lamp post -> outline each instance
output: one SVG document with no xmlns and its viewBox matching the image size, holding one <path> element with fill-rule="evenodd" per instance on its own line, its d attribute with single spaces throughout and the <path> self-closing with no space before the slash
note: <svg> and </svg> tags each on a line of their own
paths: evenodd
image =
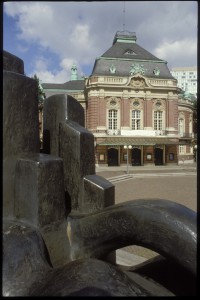
<svg viewBox="0 0 200 300">
<path fill-rule="evenodd" d="M 196 163 L 196 169 L 197 167 L 197 145 L 194 146 L 195 151 Z"/>
<path fill-rule="evenodd" d="M 94 140 L 94 150 L 95 162 L 95 166 L 98 166 L 98 159 L 96 153 L 96 149 L 97 143 L 95 139 Z"/>
<path fill-rule="evenodd" d="M 129 165 L 129 161 L 128 150 L 133 148 L 132 147 L 131 145 L 126 146 L 128 145 L 124 145 L 124 149 L 127 149 L 127 174 L 129 174 L 129 172 L 128 165 L 129 167 L 128 163 Z"/>
</svg>

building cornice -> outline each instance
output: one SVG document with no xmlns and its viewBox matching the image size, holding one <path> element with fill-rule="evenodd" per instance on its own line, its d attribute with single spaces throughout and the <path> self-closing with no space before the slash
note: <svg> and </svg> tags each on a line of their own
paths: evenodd
<svg viewBox="0 0 200 300">
<path fill-rule="evenodd" d="M 134 61 L 147 62 L 162 63 L 166 63 L 167 65 L 167 61 L 163 60 L 152 60 L 154 59 L 148 60 L 143 59 L 137 58 L 139 59 L 135 58 L 120 58 L 110 57 L 106 57 L 100 56 L 102 57 L 97 57 L 96 60 L 101 60 L 99 59 L 108 60 L 113 60 L 117 61 L 115 60 L 126 61 Z"/>
<path fill-rule="evenodd" d="M 76 90 L 62 89 L 56 89 L 46 88 L 44 89 L 46 93 L 46 91 L 51 92 L 66 92 L 64 93 L 69 92 L 82 93 L 84 90 L 85 89 L 81 90 Z"/>
</svg>

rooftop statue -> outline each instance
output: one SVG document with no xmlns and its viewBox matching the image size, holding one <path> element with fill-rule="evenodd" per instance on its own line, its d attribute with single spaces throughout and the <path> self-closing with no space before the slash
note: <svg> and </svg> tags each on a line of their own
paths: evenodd
<svg viewBox="0 0 200 300">
<path fill-rule="evenodd" d="M 144 70 L 143 65 L 136 64 L 132 64 L 130 72 L 130 75 L 133 75 L 138 73 L 144 75 L 145 71 Z"/>
</svg>

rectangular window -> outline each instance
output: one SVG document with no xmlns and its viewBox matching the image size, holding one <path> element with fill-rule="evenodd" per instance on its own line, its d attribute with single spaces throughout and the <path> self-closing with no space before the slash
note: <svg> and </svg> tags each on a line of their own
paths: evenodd
<svg viewBox="0 0 200 300">
<path fill-rule="evenodd" d="M 185 146 L 183 145 L 179 145 L 179 154 L 184 154 L 185 152 Z"/>
<path fill-rule="evenodd" d="M 103 154 L 99 154 L 99 160 L 101 161 L 105 161 L 105 155 Z"/>
<path fill-rule="evenodd" d="M 193 123 L 191 119 L 189 122 L 189 133 L 192 134 L 193 128 Z"/>
<path fill-rule="evenodd" d="M 146 155 L 146 159 L 149 161 L 153 160 L 152 159 L 152 154 L 151 153 L 147 153 Z"/>
<path fill-rule="evenodd" d="M 127 154 L 123 154 L 123 160 L 126 161 L 127 161 Z"/>
<path fill-rule="evenodd" d="M 161 111 L 154 111 L 154 130 L 162 130 L 163 128 L 163 112 Z"/>
<path fill-rule="evenodd" d="M 109 110 L 108 115 L 108 129 L 111 130 L 116 130 L 117 128 L 117 110 Z"/>
<path fill-rule="evenodd" d="M 141 126 L 141 112 L 138 110 L 132 110 L 132 130 L 140 130 Z"/>
</svg>

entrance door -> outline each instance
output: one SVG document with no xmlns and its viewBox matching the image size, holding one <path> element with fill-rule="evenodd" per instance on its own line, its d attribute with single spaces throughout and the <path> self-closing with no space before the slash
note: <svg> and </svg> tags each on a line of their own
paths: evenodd
<svg viewBox="0 0 200 300">
<path fill-rule="evenodd" d="M 155 148 L 155 154 L 154 152 L 155 156 L 155 165 L 163 165 L 163 149 L 159 148 Z"/>
<path fill-rule="evenodd" d="M 132 166 L 136 166 L 141 165 L 141 149 L 137 148 L 133 148 L 132 151 Z"/>
<path fill-rule="evenodd" d="M 108 166 L 118 166 L 118 150 L 114 148 L 110 148 L 109 150 L 108 148 L 108 154 L 107 152 L 108 156 Z"/>
</svg>

